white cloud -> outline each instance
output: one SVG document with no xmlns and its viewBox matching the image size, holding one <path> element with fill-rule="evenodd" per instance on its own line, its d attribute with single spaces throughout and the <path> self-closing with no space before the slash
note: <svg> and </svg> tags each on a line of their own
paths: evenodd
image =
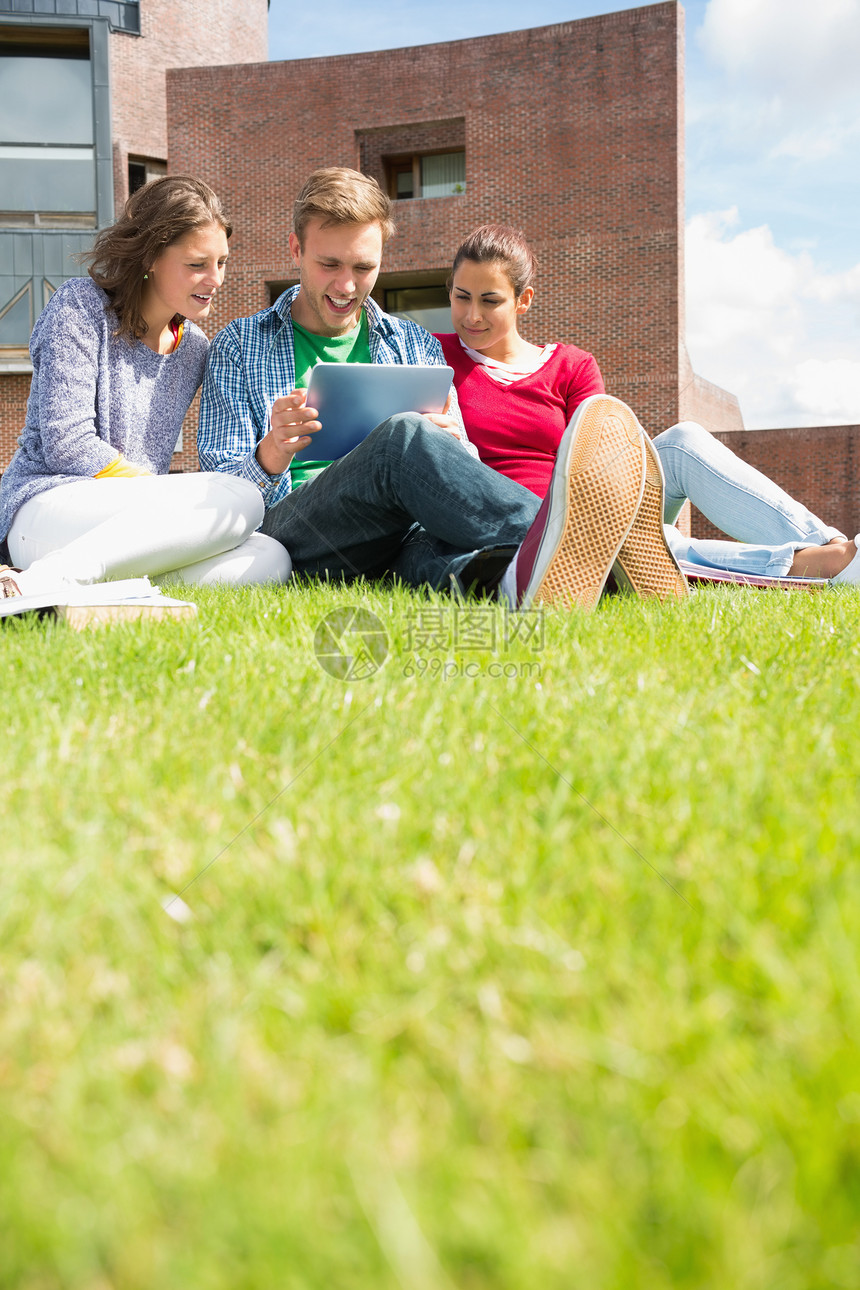
<svg viewBox="0 0 860 1290">
<path fill-rule="evenodd" d="M 714 145 L 775 160 L 815 165 L 838 158 L 845 167 L 856 167 L 860 116 L 860 3 L 856 0 L 816 0 L 813 13 L 807 0 L 709 0 L 695 41 L 711 68 L 697 91 L 692 93 L 691 124 L 712 132 Z"/>
<path fill-rule="evenodd" d="M 832 98 L 845 93 L 857 95 L 857 65 L 860 58 L 860 7 L 855 0 L 817 0 L 812 9 L 808 0 L 709 0 L 702 26 L 700 40 L 707 55 L 728 72 L 753 77 L 761 89 L 779 92 L 788 102 L 806 98 L 811 94 Z"/>
<path fill-rule="evenodd" d="M 860 136 L 860 124 L 855 120 L 842 119 L 838 114 L 828 114 L 809 126 L 785 134 L 771 149 L 769 155 L 773 159 L 784 157 L 804 162 L 818 162 L 845 152 L 855 144 Z"/>
<path fill-rule="evenodd" d="M 687 300 L 687 343 L 695 371 L 738 395 L 747 427 L 860 423 L 860 263 L 843 273 L 829 273 L 819 267 L 809 251 L 790 252 L 777 245 L 769 226 L 741 229 L 737 208 L 694 216 L 687 225 L 686 254 Z"/>
<path fill-rule="evenodd" d="M 746 257 L 750 278 L 762 295 L 754 307 L 740 295 L 721 307 L 720 319 L 740 332 L 746 324 L 755 343 L 754 317 L 769 330 L 771 348 L 797 354 L 797 336 L 804 335 L 811 345 L 853 343 L 853 355 L 860 351 L 860 321 L 857 316 L 857 296 L 834 270 L 847 270 L 857 262 L 857 180 L 860 162 L 860 0 L 819 0 L 812 14 L 805 0 L 707 0 L 688 46 L 688 143 L 687 166 L 689 212 L 707 222 L 691 225 L 691 248 L 707 241 L 709 258 L 729 271 Z M 779 402 L 769 413 L 762 407 L 758 425 L 799 411 L 800 393 L 784 381 Z M 734 205 L 745 211 L 750 228 L 731 227 L 713 212 Z M 781 283 L 784 290 L 778 316 L 761 317 L 767 300 Z M 691 320 L 695 315 L 694 298 L 719 299 L 704 280 L 699 291 L 690 280 Z M 834 299 L 833 316 L 816 307 L 826 292 Z M 691 259 L 691 272 L 707 273 L 705 262 L 698 270 Z"/>
<path fill-rule="evenodd" d="M 818 359 L 808 359 L 799 364 L 790 381 L 797 405 L 815 419 L 815 423 L 858 423 L 860 407 L 860 361 L 841 358 L 828 360 Z M 854 409 L 854 416 L 846 415 L 846 409 Z"/>
</svg>

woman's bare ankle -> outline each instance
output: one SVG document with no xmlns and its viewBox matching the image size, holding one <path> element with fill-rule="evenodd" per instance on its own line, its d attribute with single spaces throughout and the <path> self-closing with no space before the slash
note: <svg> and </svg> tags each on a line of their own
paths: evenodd
<svg viewBox="0 0 860 1290">
<path fill-rule="evenodd" d="M 790 576 L 832 578 L 845 569 L 857 554 L 858 549 L 853 539 L 843 538 L 834 538 L 824 545 L 806 547 L 796 551 L 790 571 Z"/>
</svg>

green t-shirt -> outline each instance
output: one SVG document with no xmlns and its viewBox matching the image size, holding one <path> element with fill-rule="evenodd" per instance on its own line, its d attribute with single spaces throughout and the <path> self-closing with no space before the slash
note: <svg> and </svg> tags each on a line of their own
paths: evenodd
<svg viewBox="0 0 860 1290">
<path fill-rule="evenodd" d="M 329 337 L 313 334 L 293 321 L 296 377 L 296 389 L 305 389 L 309 386 L 312 369 L 319 362 L 369 363 L 371 359 L 369 344 L 367 314 L 363 309 L 360 322 L 353 330 L 343 336 Z M 294 461 L 290 468 L 292 488 L 296 489 L 319 473 L 331 462 L 327 461 L 302 459 L 299 463 Z"/>
</svg>

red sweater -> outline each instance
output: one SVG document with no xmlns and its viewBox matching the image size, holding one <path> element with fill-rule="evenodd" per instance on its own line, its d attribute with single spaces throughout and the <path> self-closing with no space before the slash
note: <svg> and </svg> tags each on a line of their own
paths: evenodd
<svg viewBox="0 0 860 1290">
<path fill-rule="evenodd" d="M 447 363 L 453 368 L 455 386 L 466 430 L 482 461 L 543 497 L 547 491 L 558 445 L 575 408 L 586 398 L 606 390 L 596 361 L 591 354 L 571 345 L 560 344 L 538 371 L 505 387 L 492 379 L 483 367 L 466 354 L 456 333 L 438 335 Z"/>
</svg>

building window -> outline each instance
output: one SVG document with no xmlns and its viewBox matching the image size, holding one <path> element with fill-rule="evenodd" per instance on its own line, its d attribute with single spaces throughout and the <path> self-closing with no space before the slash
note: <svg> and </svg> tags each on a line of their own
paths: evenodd
<svg viewBox="0 0 860 1290">
<path fill-rule="evenodd" d="M 167 174 L 167 166 L 166 162 L 149 158 L 140 158 L 128 157 L 128 192 L 132 194 L 149 182 Z"/>
<path fill-rule="evenodd" d="M 451 317 L 450 302 L 447 290 L 444 284 L 388 288 L 384 290 L 384 308 L 387 313 L 416 322 L 430 332 L 451 332 Z"/>
<path fill-rule="evenodd" d="M 139 10 L 138 6 L 110 0 L 13 0 L 11 7 L 0 2 L 0 29 L 0 371 L 19 371 L 27 361 L 27 345 L 33 323 L 53 290 L 69 277 L 82 275 L 80 255 L 91 248 L 94 231 L 113 219 L 113 196 L 108 43 L 110 26 L 100 8 Z"/>
<path fill-rule="evenodd" d="M 417 274 L 383 274 L 374 288 L 372 295 L 376 303 L 387 313 L 416 322 L 430 332 L 451 332 L 450 301 L 445 283 L 446 275 L 445 270 L 430 270 Z M 285 279 L 266 283 L 267 300 L 270 307 L 288 287 L 296 285 L 295 279 L 289 280 Z"/>
<path fill-rule="evenodd" d="M 24 228 L 94 228 L 97 221 L 96 169 L 92 75 L 88 28 L 5 27 L 0 62 L 0 226 Z"/>
<path fill-rule="evenodd" d="M 266 293 L 269 306 L 272 306 L 283 293 L 290 287 L 297 285 L 296 279 L 286 279 L 270 281 L 265 284 Z"/>
<path fill-rule="evenodd" d="M 389 196 L 396 200 L 442 197 L 464 194 L 466 189 L 465 150 L 419 155 L 395 156 L 384 159 L 387 178 Z"/>
</svg>

